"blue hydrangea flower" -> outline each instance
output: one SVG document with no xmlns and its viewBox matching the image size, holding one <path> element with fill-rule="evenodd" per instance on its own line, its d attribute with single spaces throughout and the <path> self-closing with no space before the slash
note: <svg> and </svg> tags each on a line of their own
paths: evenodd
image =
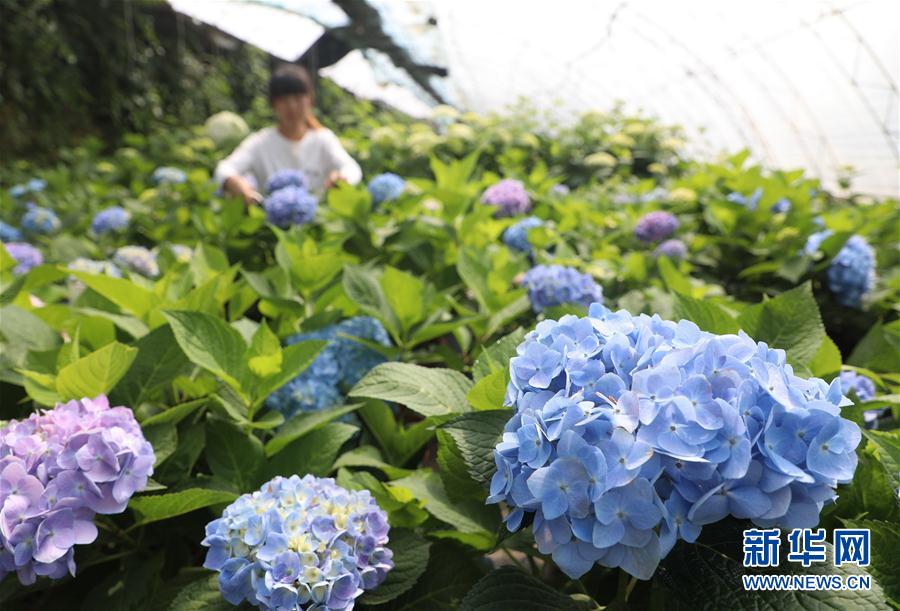
<svg viewBox="0 0 900 611">
<path fill-rule="evenodd" d="M 521 181 L 510 179 L 504 179 L 486 189 L 481 200 L 483 204 L 494 206 L 496 210 L 495 215 L 499 217 L 510 216 L 515 216 L 527 213 L 531 208 L 531 202 L 524 185 Z"/>
<path fill-rule="evenodd" d="M 839 303 L 849 307 L 859 307 L 864 296 L 874 288 L 875 282 L 875 251 L 863 237 L 858 235 L 852 235 L 831 262 L 827 274 L 830 289 Z"/>
<path fill-rule="evenodd" d="M 406 183 L 404 179 L 397 174 L 386 172 L 376 176 L 369 182 L 367 187 L 372 199 L 373 206 L 377 206 L 383 202 L 395 200 L 401 196 L 404 191 Z"/>
<path fill-rule="evenodd" d="M 122 277 L 122 272 L 115 264 L 109 261 L 105 261 L 93 260 L 85 258 L 76 258 L 67 265 L 68 270 L 77 271 L 100 275 L 101 274 L 113 277 Z"/>
<path fill-rule="evenodd" d="M 32 234 L 47 235 L 57 232 L 61 226 L 61 221 L 53 211 L 47 208 L 38 206 L 32 203 L 28 203 L 26 213 L 22 216 L 21 225 L 25 232 Z"/>
<path fill-rule="evenodd" d="M 133 271 L 150 278 L 154 278 L 158 276 L 160 271 L 155 254 L 146 248 L 141 246 L 125 246 L 118 249 L 115 253 L 113 258 L 113 262 L 120 267 Z"/>
<path fill-rule="evenodd" d="M 670 213 L 662 211 L 653 211 L 641 217 L 636 225 L 634 232 L 636 237 L 643 242 L 648 243 L 662 241 L 669 237 L 676 231 L 679 226 L 678 218 Z"/>
<path fill-rule="evenodd" d="M 9 191 L 10 195 L 17 198 L 30 193 L 37 193 L 42 191 L 46 188 L 47 184 L 45 180 L 37 178 L 33 178 L 26 182 L 26 183 L 13 186 Z"/>
<path fill-rule="evenodd" d="M 268 221 L 279 228 L 285 229 L 293 225 L 302 225 L 312 222 L 315 218 L 318 207 L 318 200 L 303 188 L 295 186 L 285 186 L 272 193 L 264 200 L 263 207 L 266 212 Z"/>
<path fill-rule="evenodd" d="M 792 206 L 791 201 L 786 198 L 781 198 L 772 205 L 771 211 L 774 213 L 787 213 L 791 210 Z"/>
<path fill-rule="evenodd" d="M 828 229 L 811 234 L 808 238 L 804 248 L 805 254 L 812 256 L 818 251 L 824 240 L 831 236 L 834 233 Z"/>
<path fill-rule="evenodd" d="M 0 241 L 5 242 L 14 242 L 22 240 L 22 232 L 17 228 L 2 221 L 0 221 Z"/>
<path fill-rule="evenodd" d="M 387 332 L 378 320 L 368 317 L 354 317 L 317 331 L 293 335 L 286 339 L 286 344 L 292 344 L 306 340 L 326 340 L 328 343 L 306 370 L 276 391 L 266 399 L 266 406 L 280 412 L 289 417 L 299 412 L 318 411 L 341 403 L 345 395 L 369 370 L 387 359 L 380 353 L 352 338 L 357 338 L 385 346 L 391 345 Z"/>
<path fill-rule="evenodd" d="M 44 260 L 41 251 L 30 244 L 22 242 L 10 242 L 3 245 L 8 253 L 17 263 L 16 267 L 12 269 L 14 274 L 20 275 L 28 273 L 33 268 L 43 264 Z"/>
<path fill-rule="evenodd" d="M 309 183 L 305 175 L 301 170 L 293 169 L 284 169 L 276 172 L 268 178 L 266 185 L 267 193 L 271 194 L 286 187 L 292 186 L 304 190 L 308 190 Z"/>
<path fill-rule="evenodd" d="M 97 213 L 92 220 L 91 228 L 93 232 L 99 235 L 114 232 L 120 232 L 128 228 L 131 216 L 129 212 L 120 206 L 112 206 Z"/>
<path fill-rule="evenodd" d="M 530 301 L 535 312 L 539 312 L 548 307 L 565 304 L 577 304 L 588 306 L 593 303 L 603 303 L 602 288 L 589 275 L 581 273 L 574 268 L 557 265 L 538 265 L 529 270 L 525 275 L 522 284 L 527 288 Z"/>
<path fill-rule="evenodd" d="M 871 401 L 876 396 L 876 387 L 873 381 L 867 377 L 854 371 L 847 370 L 841 372 L 839 378 L 842 390 L 844 394 L 849 396 L 852 390 L 861 402 Z M 868 428 L 877 428 L 877 424 L 878 418 L 887 410 L 883 409 L 876 409 L 864 411 L 864 420 Z"/>
<path fill-rule="evenodd" d="M 720 336 L 705 332 L 689 321 L 672 322 L 644 315 L 636 316 L 593 304 L 586 318 L 570 316 L 540 322 L 526 337 L 511 360 L 506 402 L 515 409 L 493 454 L 498 469 L 492 478 L 488 503 L 505 502 L 509 508 L 505 521 L 509 530 L 519 530 L 527 513 L 533 516 L 533 532 L 539 551 L 549 555 L 572 579 L 581 576 L 595 564 L 621 568 L 637 578 L 649 579 L 678 539 L 695 542 L 703 526 L 731 515 L 766 527 L 815 527 L 824 504 L 836 498 L 835 486 L 852 480 L 857 460 L 855 449 L 862 438 L 858 426 L 840 417 L 840 407 L 849 404 L 837 379 L 833 383 L 796 377 L 783 352 L 755 342 L 744 334 Z"/>
<path fill-rule="evenodd" d="M 251 494 L 244 494 L 225 509 L 222 517 L 208 523 L 202 545 L 209 548 L 203 567 L 219 572 L 220 592 L 229 603 L 238 605 L 245 601 L 264 610 L 352 610 L 356 598 L 379 585 L 393 567 L 392 552 L 386 547 L 390 528 L 387 515 L 378 505 L 367 490 L 351 491 L 338 486 L 333 479 L 294 475 L 289 478 L 276 477 Z"/>
<path fill-rule="evenodd" d="M 153 183 L 158 185 L 165 184 L 180 184 L 185 182 L 187 178 L 186 173 L 182 170 L 178 168 L 165 166 L 160 166 L 152 173 L 152 179 Z"/>
<path fill-rule="evenodd" d="M 759 202 L 763 194 L 763 188 L 757 188 L 749 197 L 737 192 L 730 193 L 726 198 L 728 201 L 739 204 L 752 211 L 756 210 Z"/>
<path fill-rule="evenodd" d="M 654 251 L 655 256 L 665 255 L 671 259 L 680 260 L 686 258 L 688 254 L 688 249 L 684 242 L 678 239 L 669 239 L 659 244 Z"/>
<path fill-rule="evenodd" d="M 542 226 L 544 221 L 537 217 L 531 216 L 523 219 L 508 227 L 504 232 L 502 238 L 504 243 L 511 248 L 522 252 L 529 253 L 532 251 L 532 247 L 528 240 L 528 234 L 531 229 Z"/>
</svg>

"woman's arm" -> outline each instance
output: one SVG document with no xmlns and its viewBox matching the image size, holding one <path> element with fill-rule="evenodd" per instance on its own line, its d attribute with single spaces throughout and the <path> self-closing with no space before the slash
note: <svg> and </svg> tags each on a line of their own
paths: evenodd
<svg viewBox="0 0 900 611">
<path fill-rule="evenodd" d="M 359 165 L 342 146 L 336 135 L 332 132 L 326 130 L 323 140 L 325 147 L 325 154 L 327 158 L 329 167 L 328 177 L 325 184 L 325 188 L 329 188 L 339 181 L 343 181 L 353 184 L 359 183 L 362 178 L 362 171 Z"/>
<path fill-rule="evenodd" d="M 215 179 L 223 188 L 225 192 L 242 197 L 247 204 L 259 203 L 263 197 L 242 176 L 252 169 L 256 157 L 259 140 L 259 134 L 251 134 L 225 159 L 219 162 L 215 171 Z"/>
</svg>

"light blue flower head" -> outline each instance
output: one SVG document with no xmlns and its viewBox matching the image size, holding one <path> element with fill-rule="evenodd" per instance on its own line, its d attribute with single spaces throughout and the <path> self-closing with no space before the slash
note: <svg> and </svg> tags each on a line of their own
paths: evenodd
<svg viewBox="0 0 900 611">
<path fill-rule="evenodd" d="M 406 184 L 405 180 L 397 174 L 387 172 L 375 176 L 368 184 L 367 188 L 371 196 L 373 205 L 377 206 L 383 202 L 391 201 L 400 197 L 404 191 Z"/>
<path fill-rule="evenodd" d="M 303 188 L 289 185 L 280 188 L 264 199 L 263 207 L 266 212 L 268 221 L 274 225 L 283 229 L 296 225 L 304 225 L 312 222 L 315 218 L 318 207 L 318 202 L 316 198 Z"/>
<path fill-rule="evenodd" d="M 574 268 L 557 265 L 537 265 L 525 274 L 522 285 L 527 288 L 532 307 L 536 313 L 550 307 L 565 304 L 576 304 L 587 306 L 595 302 L 602 303 L 603 299 L 602 288 L 587 274 L 583 274 Z"/>
<path fill-rule="evenodd" d="M 528 234 L 531 229 L 542 226 L 543 222 L 540 218 L 532 216 L 523 219 L 508 227 L 504 232 L 502 238 L 504 243 L 512 249 L 527 253 L 532 252 L 532 247 L 528 239 Z"/>
</svg>

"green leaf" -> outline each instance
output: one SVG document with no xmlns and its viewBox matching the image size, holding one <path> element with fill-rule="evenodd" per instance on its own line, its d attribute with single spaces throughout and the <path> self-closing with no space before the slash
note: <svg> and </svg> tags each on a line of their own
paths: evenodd
<svg viewBox="0 0 900 611">
<path fill-rule="evenodd" d="M 159 465 L 175 452 L 177 448 L 178 442 L 177 430 L 174 424 L 170 423 L 159 424 L 141 427 L 144 435 L 148 442 L 152 445 L 156 458 L 154 466 Z"/>
<path fill-rule="evenodd" d="M 327 341 L 315 340 L 305 340 L 283 348 L 281 367 L 277 373 L 259 381 L 253 390 L 254 400 L 254 405 L 258 405 L 279 388 L 297 376 L 313 362 L 323 348 L 327 345 Z"/>
<path fill-rule="evenodd" d="M 467 399 L 472 406 L 477 410 L 495 410 L 503 407 L 505 397 L 509 374 L 505 371 L 498 370 L 480 379 L 470 390 L 467 395 Z"/>
<path fill-rule="evenodd" d="M 211 418 L 207 423 L 206 440 L 206 457 L 213 474 L 233 483 L 241 492 L 250 492 L 257 482 L 259 474 L 265 460 L 262 443 L 254 435 L 246 433 L 232 423 Z"/>
<path fill-rule="evenodd" d="M 741 575 L 768 572 L 772 569 L 762 571 L 744 568 L 741 563 L 704 544 L 689 544 L 681 541 L 671 552 L 659 570 L 671 595 L 668 599 L 677 609 L 775 609 L 787 611 L 803 611 L 811 609 L 885 609 L 884 594 L 874 578 L 871 590 L 849 591 L 816 590 L 808 591 L 746 591 L 743 587 Z M 842 575 L 864 575 L 865 571 L 853 565 L 833 566 L 833 548 L 826 542 L 828 561 L 823 564 L 814 564 L 807 568 L 783 560 L 776 573 L 785 574 Z"/>
<path fill-rule="evenodd" d="M 809 369 L 815 377 L 825 377 L 839 372 L 842 365 L 841 354 L 839 348 L 827 335 L 823 340 L 819 348 L 809 365 Z"/>
<path fill-rule="evenodd" d="M 681 273 L 669 259 L 667 256 L 660 256 L 657 260 L 657 264 L 661 275 L 667 286 L 670 292 L 686 295 L 691 295 L 692 288 L 688 277 Z"/>
<path fill-rule="evenodd" d="M 361 404 L 352 404 L 327 409 L 315 412 L 299 413 L 285 423 L 265 446 L 266 455 L 270 457 L 276 454 L 293 441 L 325 425 L 333 420 L 358 409 Z"/>
<path fill-rule="evenodd" d="M 56 389 L 62 401 L 91 397 L 108 393 L 125 374 L 137 355 L 137 349 L 117 342 L 113 342 L 63 368 L 56 377 Z"/>
<path fill-rule="evenodd" d="M 674 319 L 686 319 L 698 325 L 702 330 L 717 334 L 735 334 L 740 329 L 736 319 L 718 305 L 707 300 L 698 299 L 679 293 L 674 293 Z"/>
<path fill-rule="evenodd" d="M 512 609 L 519 611 L 575 611 L 579 609 L 597 609 L 596 603 L 579 602 L 520 570 L 510 567 L 503 567 L 492 572 L 478 581 L 461 602 L 458 611 L 505 611 Z"/>
<path fill-rule="evenodd" d="M 900 319 L 887 324 L 879 322 L 872 326 L 860 342 L 856 346 L 848 360 L 849 364 L 870 369 L 876 372 L 900 372 Z"/>
<path fill-rule="evenodd" d="M 502 435 L 504 427 L 513 414 L 511 410 L 496 410 L 475 412 L 462 415 L 442 425 L 440 429 L 447 432 L 453 438 L 473 480 L 487 487 L 495 469 L 493 454 L 494 449 Z"/>
<path fill-rule="evenodd" d="M 516 355 L 516 348 L 524 341 L 525 331 L 519 328 L 498 340 L 488 347 L 484 349 L 475 361 L 472 369 L 473 375 L 476 381 L 494 372 L 499 371 L 508 372 L 508 361 Z"/>
<path fill-rule="evenodd" d="M 217 575 L 209 576 L 205 575 L 181 589 L 175 597 L 167 611 L 233 611 L 235 607 L 222 598 Z"/>
<path fill-rule="evenodd" d="M 390 362 L 378 365 L 359 381 L 350 392 L 348 396 L 380 399 L 399 403 L 424 416 L 434 416 L 469 411 L 466 395 L 472 384 L 466 376 L 454 370 L 428 368 L 417 365 L 405 363 Z"/>
<path fill-rule="evenodd" d="M 183 373 L 189 362 L 177 343 L 169 325 L 162 325 L 138 340 L 135 345 L 138 351 L 134 361 L 113 392 L 112 399 L 115 403 L 136 406 L 148 399 L 150 394 L 179 375 Z"/>
<path fill-rule="evenodd" d="M 380 283 L 389 306 L 398 320 L 402 332 L 406 332 L 414 325 L 425 318 L 425 310 L 423 296 L 425 289 L 424 283 L 416 277 L 392 267 L 386 267 L 381 277 Z"/>
<path fill-rule="evenodd" d="M 348 297 L 365 312 L 381 320 L 389 332 L 396 337 L 400 337 L 400 322 L 391 307 L 378 279 L 371 270 L 358 266 L 345 266 L 343 272 L 343 287 Z"/>
<path fill-rule="evenodd" d="M 98 275 L 85 272 L 71 271 L 71 275 L 75 276 L 87 286 L 118 306 L 124 311 L 128 312 L 141 319 L 145 318 L 151 311 L 159 306 L 161 300 L 155 293 L 139 286 L 130 280 L 108 276 L 102 274 Z"/>
<path fill-rule="evenodd" d="M 384 402 L 372 400 L 367 402 L 358 412 L 368 428 L 392 464 L 403 465 L 425 445 L 434 435 L 431 429 L 432 423 L 428 419 L 404 428 L 395 421 L 390 408 Z"/>
<path fill-rule="evenodd" d="M 181 311 L 172 310 L 163 313 L 171 325 L 175 338 L 189 360 L 220 378 L 238 391 L 242 391 L 249 375 L 244 360 L 247 347 L 239 332 L 220 319 L 201 312 Z"/>
<path fill-rule="evenodd" d="M 395 479 L 407 476 L 412 472 L 412 470 L 395 467 L 385 462 L 379 450 L 374 446 L 364 445 L 343 453 L 334 463 L 333 468 L 338 470 L 342 467 L 369 467 L 377 469 L 381 471 L 391 479 Z"/>
<path fill-rule="evenodd" d="M 60 345 L 60 338 L 56 331 L 41 319 L 28 311 L 13 305 L 0 308 L 0 331 L 10 344 L 26 346 L 28 350 L 42 351 L 50 350 Z"/>
<path fill-rule="evenodd" d="M 200 407 L 207 403 L 207 399 L 203 398 L 190 401 L 173 406 L 163 411 L 153 415 L 145 419 L 140 423 L 144 426 L 150 426 L 163 423 L 171 423 L 176 424 Z"/>
<path fill-rule="evenodd" d="M 812 293 L 811 284 L 808 282 L 798 287 L 787 291 L 774 298 L 746 309 L 738 318 L 741 328 L 756 341 L 766 342 L 770 347 L 784 349 L 791 364 L 804 367 L 808 366 L 815 356 L 823 340 L 826 336 L 817 305 Z"/>
<path fill-rule="evenodd" d="M 332 422 L 320 427 L 290 443 L 269 459 L 265 468 L 268 479 L 277 475 L 287 476 L 310 473 L 317 476 L 326 476 L 331 472 L 336 458 L 342 446 L 354 435 L 358 432 L 359 428 L 346 423 Z"/>
<path fill-rule="evenodd" d="M 454 502 L 460 502 L 468 499 L 483 500 L 484 490 L 469 476 L 466 465 L 462 458 L 454 440 L 447 432 L 437 429 L 436 434 L 438 443 L 436 461 L 438 467 L 437 471 L 443 484 L 444 489 L 449 499 Z"/>
<path fill-rule="evenodd" d="M 431 543 L 411 530 L 392 528 L 389 534 L 389 547 L 394 553 L 393 559 L 394 565 L 384 582 L 375 589 L 365 593 L 358 601 L 365 605 L 378 605 L 391 601 L 411 589 L 426 569 L 428 561 Z"/>
<path fill-rule="evenodd" d="M 864 433 L 868 440 L 876 447 L 879 459 L 885 470 L 891 489 L 893 490 L 896 501 L 900 504 L 900 497 L 897 496 L 896 491 L 900 490 L 900 430 L 886 431 L 863 430 Z"/>
<path fill-rule="evenodd" d="M 480 501 L 468 501 L 453 503 L 448 497 L 439 475 L 432 471 L 420 470 L 407 477 L 388 483 L 388 487 L 400 487 L 410 490 L 417 498 L 423 502 L 426 510 L 440 520 L 452 525 L 462 532 L 482 534 L 493 536 L 499 524 L 499 515 L 495 507 L 487 507 Z"/>
<path fill-rule="evenodd" d="M 462 599 L 483 573 L 469 553 L 457 544 L 446 541 L 439 541 L 431 546 L 427 567 L 412 589 L 395 599 L 386 608 L 392 611 L 458 611 Z"/>
<path fill-rule="evenodd" d="M 877 579 L 878 583 L 890 599 L 894 600 L 895 606 L 900 602 L 900 525 L 883 521 L 869 520 L 845 520 L 846 527 L 870 529 L 871 534 L 870 561 L 869 572 Z"/>
<path fill-rule="evenodd" d="M 264 321 L 258 327 L 251 341 L 247 357 L 247 364 L 251 371 L 258 376 L 265 378 L 278 373 L 281 369 L 283 357 L 280 343 L 277 336 L 270 329 Z"/>
<path fill-rule="evenodd" d="M 131 499 L 129 506 L 136 514 L 136 525 L 142 525 L 189 513 L 198 509 L 235 500 L 238 495 L 229 491 L 201 488 L 191 488 L 177 492 L 159 495 L 138 496 Z"/>
</svg>

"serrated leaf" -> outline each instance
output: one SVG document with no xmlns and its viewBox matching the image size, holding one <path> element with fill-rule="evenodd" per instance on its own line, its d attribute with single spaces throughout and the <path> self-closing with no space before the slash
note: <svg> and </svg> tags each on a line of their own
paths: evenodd
<svg viewBox="0 0 900 611">
<path fill-rule="evenodd" d="M 524 341 L 525 331 L 519 328 L 498 340 L 488 347 L 484 349 L 475 361 L 472 368 L 472 372 L 476 381 L 496 371 L 508 371 L 508 363 L 511 358 L 516 355 L 516 348 Z"/>
<path fill-rule="evenodd" d="M 812 374 L 817 377 L 823 377 L 840 372 L 842 364 L 841 354 L 839 349 L 835 343 L 827 336 L 823 340 L 818 350 L 809 364 L 809 368 Z"/>
<path fill-rule="evenodd" d="M 502 436 L 503 429 L 513 414 L 511 410 L 495 410 L 493 411 L 480 411 L 462 415 L 442 425 L 440 429 L 452 436 L 473 480 L 487 487 L 495 469 L 493 454 L 494 449 L 497 443 Z"/>
<path fill-rule="evenodd" d="M 404 427 L 396 422 L 390 409 L 383 401 L 371 400 L 359 409 L 359 414 L 389 460 L 393 464 L 405 464 L 433 437 L 432 424 L 429 419 Z"/>
<path fill-rule="evenodd" d="M 144 426 L 149 426 L 162 423 L 171 423 L 176 424 L 197 409 L 207 403 L 207 399 L 198 399 L 173 406 L 161 412 L 155 414 L 145 419 L 140 423 Z"/>
<path fill-rule="evenodd" d="M 900 504 L 900 496 L 897 495 L 897 491 L 900 490 L 900 430 L 886 431 L 870 431 L 866 430 L 864 433 L 868 439 L 877 449 L 878 457 L 880 462 L 884 468 L 888 481 L 894 493 L 895 500 Z"/>
<path fill-rule="evenodd" d="M 201 312 L 181 311 L 170 310 L 162 313 L 170 323 L 177 342 L 189 360 L 220 378 L 236 390 L 241 391 L 246 383 L 248 372 L 244 360 L 247 347 L 239 333 L 222 320 Z"/>
<path fill-rule="evenodd" d="M 160 298 L 153 292 L 141 287 L 129 280 L 122 278 L 117 278 L 101 274 L 93 274 L 85 272 L 71 271 L 70 273 L 77 278 L 87 286 L 118 306 L 123 310 L 139 318 L 143 318 L 152 310 L 159 306 Z"/>
<path fill-rule="evenodd" d="M 269 458 L 265 467 L 266 479 L 279 475 L 284 476 L 309 473 L 318 476 L 327 476 L 332 470 L 334 462 L 342 446 L 359 431 L 358 427 L 345 423 L 331 422 L 295 440 Z"/>
<path fill-rule="evenodd" d="M 421 280 L 410 274 L 391 267 L 386 267 L 380 279 L 380 283 L 389 306 L 398 320 L 402 332 L 406 332 L 414 325 L 425 318 L 423 297 L 425 286 Z"/>
<path fill-rule="evenodd" d="M 138 340 L 135 345 L 138 351 L 135 359 L 131 366 L 115 388 L 111 398 L 115 403 L 136 406 L 145 401 L 152 392 L 181 374 L 190 363 L 177 343 L 169 325 L 162 325 Z"/>
<path fill-rule="evenodd" d="M 213 474 L 233 483 L 241 492 L 250 492 L 259 479 L 259 473 L 265 460 L 262 444 L 254 435 L 246 433 L 232 423 L 220 420 L 210 419 L 207 423 L 206 440 L 206 457 Z"/>
<path fill-rule="evenodd" d="M 737 333 L 739 326 L 735 318 L 718 305 L 707 300 L 701 300 L 679 293 L 674 293 L 674 318 L 688 320 L 698 325 L 702 330 L 717 334 L 730 334 Z"/>
<path fill-rule="evenodd" d="M 186 586 L 178 592 L 167 611 L 233 611 L 235 607 L 223 599 L 219 587 L 217 575 L 204 576 Z"/>
<path fill-rule="evenodd" d="M 44 351 L 50 350 L 58 346 L 61 342 L 59 335 L 44 321 L 30 312 L 17 306 L 10 305 L 0 308 L 0 332 L 10 344 L 26 346 L 28 350 Z"/>
<path fill-rule="evenodd" d="M 137 355 L 137 349 L 117 342 L 113 342 L 88 355 L 81 358 L 63 368 L 56 377 L 56 389 L 62 401 L 100 395 L 108 393 L 125 374 Z"/>
<path fill-rule="evenodd" d="M 466 395 L 472 384 L 466 376 L 454 370 L 428 368 L 413 364 L 391 362 L 379 364 L 358 382 L 350 392 L 348 396 L 379 399 L 399 403 L 424 416 L 436 416 L 469 411 Z"/>
<path fill-rule="evenodd" d="M 386 580 L 375 589 L 367 592 L 359 599 L 360 603 L 367 605 L 378 605 L 391 601 L 411 589 L 426 569 L 428 561 L 431 543 L 410 530 L 393 528 L 390 530 L 388 547 L 393 551 L 394 568 L 388 573 Z"/>
<path fill-rule="evenodd" d="M 519 611 L 575 611 L 579 609 L 596 609 L 597 605 L 584 602 L 579 602 L 520 570 L 510 567 L 503 567 L 485 576 L 477 582 L 461 602 L 458 611 L 506 611 L 513 608 Z"/>
<path fill-rule="evenodd" d="M 137 496 L 131 499 L 129 506 L 136 514 L 136 524 L 146 524 L 185 514 L 208 506 L 230 502 L 237 498 L 236 493 L 220 490 L 201 488 L 190 488 L 177 492 L 159 495 Z"/>
<path fill-rule="evenodd" d="M 334 420 L 359 408 L 362 404 L 351 404 L 307 413 L 299 413 L 286 422 L 265 446 L 266 456 L 273 456 L 295 440 Z"/>
<path fill-rule="evenodd" d="M 407 477 L 391 482 L 387 486 L 409 489 L 424 505 L 426 510 L 440 520 L 452 525 L 461 531 L 492 536 L 496 532 L 499 521 L 499 514 L 494 507 L 488 507 L 480 501 L 466 501 L 454 503 L 449 499 L 439 475 L 432 471 L 420 470 Z"/>
<path fill-rule="evenodd" d="M 380 470 L 390 479 L 395 479 L 407 476 L 412 472 L 412 470 L 395 467 L 385 462 L 378 448 L 368 445 L 364 445 L 345 452 L 334 462 L 333 469 L 339 469 L 342 467 L 369 467 Z"/>
<path fill-rule="evenodd" d="M 358 266 L 344 266 L 342 284 L 348 297 L 365 312 L 379 319 L 393 336 L 400 337 L 400 324 L 390 305 L 378 279 L 371 270 Z"/>
<path fill-rule="evenodd" d="M 467 394 L 467 399 L 472 406 L 477 410 L 495 410 L 503 407 L 508 381 L 508 374 L 506 371 L 498 370 L 482 378 L 476 382 Z"/>
<path fill-rule="evenodd" d="M 269 328 L 267 324 L 264 322 L 258 326 L 252 338 L 247 355 L 247 364 L 251 371 L 256 375 L 264 378 L 273 375 L 281 370 L 283 357 L 280 343 L 277 337 Z"/>
</svg>

